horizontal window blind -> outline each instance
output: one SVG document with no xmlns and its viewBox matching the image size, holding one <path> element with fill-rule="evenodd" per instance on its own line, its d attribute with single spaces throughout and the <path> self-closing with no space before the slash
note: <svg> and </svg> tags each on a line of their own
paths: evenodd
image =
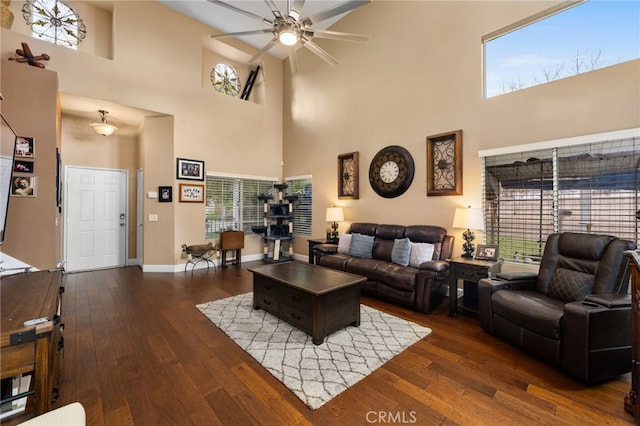
<svg viewBox="0 0 640 426">
<path fill-rule="evenodd" d="M 577 232 L 607 234 L 638 242 L 638 222 L 634 216 L 640 207 L 639 192 L 640 140 L 637 136 L 618 139 L 564 146 L 539 150 L 504 154 L 483 157 L 482 184 L 484 195 L 485 227 L 484 238 L 488 244 L 499 244 L 501 257 L 518 262 L 539 262 L 547 237 L 553 232 Z"/>
<path fill-rule="evenodd" d="M 255 225 L 261 225 L 263 220 L 263 204 L 256 196 L 270 191 L 275 181 L 242 177 L 206 175 L 205 239 L 217 238 L 220 232 L 226 230 L 240 230 L 248 234 L 252 233 L 251 227 Z"/>
<path fill-rule="evenodd" d="M 286 178 L 284 179 L 289 186 L 286 194 L 297 195 L 298 197 L 294 205 L 293 218 L 293 231 L 294 236 L 312 236 L 312 179 L 309 175 L 304 177 Z"/>
</svg>

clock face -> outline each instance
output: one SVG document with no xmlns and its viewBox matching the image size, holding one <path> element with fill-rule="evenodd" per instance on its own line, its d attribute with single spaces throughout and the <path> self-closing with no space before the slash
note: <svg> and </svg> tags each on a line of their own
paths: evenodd
<svg viewBox="0 0 640 426">
<path fill-rule="evenodd" d="M 414 164 L 412 156 L 407 150 L 399 146 L 387 146 L 379 151 L 374 157 L 370 165 L 369 174 L 370 183 L 375 192 L 381 196 L 387 198 L 394 198 L 404 193 L 410 186 L 412 182 L 414 174 Z"/>
</svg>

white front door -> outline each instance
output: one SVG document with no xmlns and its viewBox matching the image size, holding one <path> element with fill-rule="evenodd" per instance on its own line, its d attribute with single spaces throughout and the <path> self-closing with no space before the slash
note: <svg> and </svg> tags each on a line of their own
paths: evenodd
<svg viewBox="0 0 640 426">
<path fill-rule="evenodd" d="M 65 211 L 66 271 L 89 270 L 124 266 L 126 262 L 127 216 L 127 170 L 96 169 L 67 166 L 66 171 L 66 206 Z"/>
</svg>

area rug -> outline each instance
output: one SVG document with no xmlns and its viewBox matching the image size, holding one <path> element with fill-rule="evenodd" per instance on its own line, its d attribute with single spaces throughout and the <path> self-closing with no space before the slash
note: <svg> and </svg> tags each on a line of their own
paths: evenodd
<svg viewBox="0 0 640 426">
<path fill-rule="evenodd" d="M 430 329 L 361 304 L 361 323 L 359 327 L 349 326 L 328 336 L 322 345 L 314 345 L 310 336 L 263 310 L 252 309 L 253 293 L 235 296 L 197 305 L 199 310 L 286 386 L 311 409 L 317 409 L 374 371 L 388 361 L 430 333 Z"/>
</svg>

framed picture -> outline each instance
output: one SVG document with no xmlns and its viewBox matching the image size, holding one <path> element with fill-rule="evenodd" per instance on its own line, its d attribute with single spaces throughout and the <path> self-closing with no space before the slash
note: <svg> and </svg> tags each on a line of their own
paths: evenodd
<svg viewBox="0 0 640 426">
<path fill-rule="evenodd" d="M 172 186 L 159 186 L 158 192 L 159 194 L 159 202 L 172 202 Z"/>
<path fill-rule="evenodd" d="M 12 178 L 11 186 L 11 195 L 18 197 L 35 197 L 36 193 L 36 176 L 16 176 Z"/>
<path fill-rule="evenodd" d="M 338 158 L 338 199 L 359 199 L 359 154 L 357 151 L 351 153 L 339 155 Z"/>
<path fill-rule="evenodd" d="M 193 180 L 204 181 L 204 161 L 190 160 L 189 159 L 177 158 L 177 165 L 176 178 L 178 179 Z"/>
<path fill-rule="evenodd" d="M 454 195 L 462 195 L 462 130 L 458 130 L 450 132 L 427 137 L 427 196 Z"/>
<path fill-rule="evenodd" d="M 479 244 L 477 248 L 476 254 L 475 258 L 481 260 L 498 260 L 499 254 L 499 245 L 483 245 Z"/>
<path fill-rule="evenodd" d="M 13 172 L 20 173 L 34 173 L 34 169 L 35 165 L 34 166 L 34 161 L 22 160 L 17 160 L 17 158 L 14 162 Z"/>
<path fill-rule="evenodd" d="M 30 158 L 34 158 L 35 154 L 34 153 L 34 146 L 35 142 L 33 137 L 24 137 L 18 136 L 16 143 L 16 157 Z"/>
<path fill-rule="evenodd" d="M 181 202 L 185 202 L 204 203 L 204 185 L 198 184 L 180 184 L 179 187 L 180 194 L 179 201 Z"/>
</svg>

